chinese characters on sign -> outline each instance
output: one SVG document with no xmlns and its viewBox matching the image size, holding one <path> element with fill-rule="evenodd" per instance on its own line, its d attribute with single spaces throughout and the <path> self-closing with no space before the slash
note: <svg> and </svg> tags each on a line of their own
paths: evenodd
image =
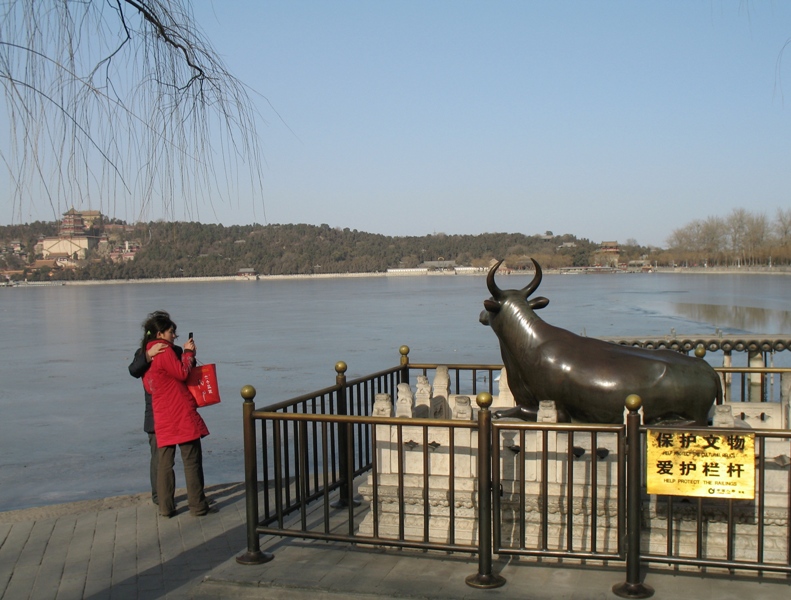
<svg viewBox="0 0 791 600">
<path fill-rule="evenodd" d="M 742 499 L 753 499 L 755 484 L 754 434 L 715 433 L 705 430 L 660 430 L 652 429 L 647 431 L 647 459 L 646 466 L 647 492 L 651 494 Z"/>
</svg>

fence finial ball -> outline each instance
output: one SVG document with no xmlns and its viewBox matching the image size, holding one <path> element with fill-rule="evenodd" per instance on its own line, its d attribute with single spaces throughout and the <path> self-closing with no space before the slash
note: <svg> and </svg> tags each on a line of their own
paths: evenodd
<svg viewBox="0 0 791 600">
<path fill-rule="evenodd" d="M 404 356 L 408 355 L 410 350 L 408 346 L 404 345 L 401 345 L 399 349 L 399 353 L 403 356 Z"/>
<path fill-rule="evenodd" d="M 704 345 L 702 344 L 698 344 L 695 349 L 694 351 L 694 355 L 699 358 L 703 358 L 706 354 L 706 349 Z"/>
<path fill-rule="evenodd" d="M 342 374 L 346 372 L 347 368 L 347 364 L 343 361 L 338 361 L 335 366 L 335 369 L 338 374 Z"/>
<path fill-rule="evenodd" d="M 492 405 L 493 399 L 491 394 L 487 392 L 482 392 L 477 394 L 476 398 L 476 402 L 480 408 L 485 409 Z"/>
<path fill-rule="evenodd" d="M 256 389 L 251 385 L 246 385 L 241 388 L 240 394 L 245 401 L 251 401 L 255 398 L 256 394 Z"/>
<path fill-rule="evenodd" d="M 625 403 L 626 407 L 631 411 L 635 411 L 639 409 L 642 404 L 642 400 L 640 396 L 636 394 L 631 394 L 626 398 Z"/>
</svg>

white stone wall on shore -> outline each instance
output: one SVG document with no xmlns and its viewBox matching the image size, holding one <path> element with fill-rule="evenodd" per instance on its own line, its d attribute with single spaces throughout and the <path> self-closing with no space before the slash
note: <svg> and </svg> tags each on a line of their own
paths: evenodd
<svg viewBox="0 0 791 600">
<path fill-rule="evenodd" d="M 489 272 L 485 269 L 471 268 L 460 268 L 444 271 L 430 271 L 426 269 L 416 268 L 414 269 L 389 269 L 385 272 L 341 273 L 302 274 L 292 275 L 225 276 L 215 277 L 187 277 L 117 280 L 85 280 L 75 281 L 15 282 L 15 285 L 42 286 L 124 284 L 153 283 L 174 283 L 240 281 L 257 281 L 276 280 L 358 278 L 404 276 L 450 276 L 454 275 L 485 276 Z M 746 274 L 791 275 L 791 269 L 784 267 L 743 268 L 739 269 L 730 267 L 714 268 L 688 267 L 665 268 L 661 267 L 653 273 L 658 274 Z M 519 271 L 497 273 L 499 277 L 511 275 L 524 276 L 531 272 Z M 560 274 L 560 269 L 543 269 L 544 275 Z"/>
<path fill-rule="evenodd" d="M 115 284 L 140 284 L 163 283 L 183 283 L 236 281 L 241 282 L 283 280 L 327 279 L 384 277 L 387 273 L 327 273 L 325 274 L 281 275 L 237 276 L 199 277 L 156 278 L 146 279 L 112 280 L 94 280 L 21 283 L 19 285 L 92 285 Z"/>
</svg>

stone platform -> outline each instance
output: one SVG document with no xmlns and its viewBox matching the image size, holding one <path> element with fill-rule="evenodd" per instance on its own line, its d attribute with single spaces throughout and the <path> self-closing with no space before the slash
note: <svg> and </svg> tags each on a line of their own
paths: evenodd
<svg viewBox="0 0 791 600">
<path fill-rule="evenodd" d="M 373 599 L 408 598 L 453 599 L 586 600 L 617 598 L 610 589 L 625 579 L 623 565 L 603 567 L 541 563 L 505 558 L 494 561 L 494 570 L 507 579 L 505 586 L 491 590 L 478 590 L 465 585 L 464 578 L 478 571 L 476 556 L 375 549 L 332 543 L 263 537 L 262 548 L 274 554 L 274 560 L 259 566 L 241 566 L 234 559 L 246 549 L 244 486 L 240 483 L 211 486 L 206 489 L 220 511 L 202 518 L 192 518 L 186 510 L 183 489 L 178 493 L 179 513 L 174 519 L 161 519 L 146 495 L 142 494 L 0 513 L 0 597 L 4 600 L 41 599 L 48 600 L 97 599 L 289 599 L 344 598 Z M 647 570 L 644 574 L 645 583 L 657 590 L 653 598 L 680 600 L 786 600 L 791 592 L 788 579 L 714 573 Z"/>
</svg>

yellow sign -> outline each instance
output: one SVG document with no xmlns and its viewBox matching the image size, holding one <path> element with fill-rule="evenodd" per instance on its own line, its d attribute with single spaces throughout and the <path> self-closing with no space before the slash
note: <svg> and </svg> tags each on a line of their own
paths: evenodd
<svg viewBox="0 0 791 600">
<path fill-rule="evenodd" d="M 647 433 L 647 457 L 646 466 L 647 492 L 651 494 L 740 499 L 753 499 L 755 488 L 755 434 L 743 433 L 716 433 L 706 430 L 694 430 L 650 429 Z"/>
</svg>

